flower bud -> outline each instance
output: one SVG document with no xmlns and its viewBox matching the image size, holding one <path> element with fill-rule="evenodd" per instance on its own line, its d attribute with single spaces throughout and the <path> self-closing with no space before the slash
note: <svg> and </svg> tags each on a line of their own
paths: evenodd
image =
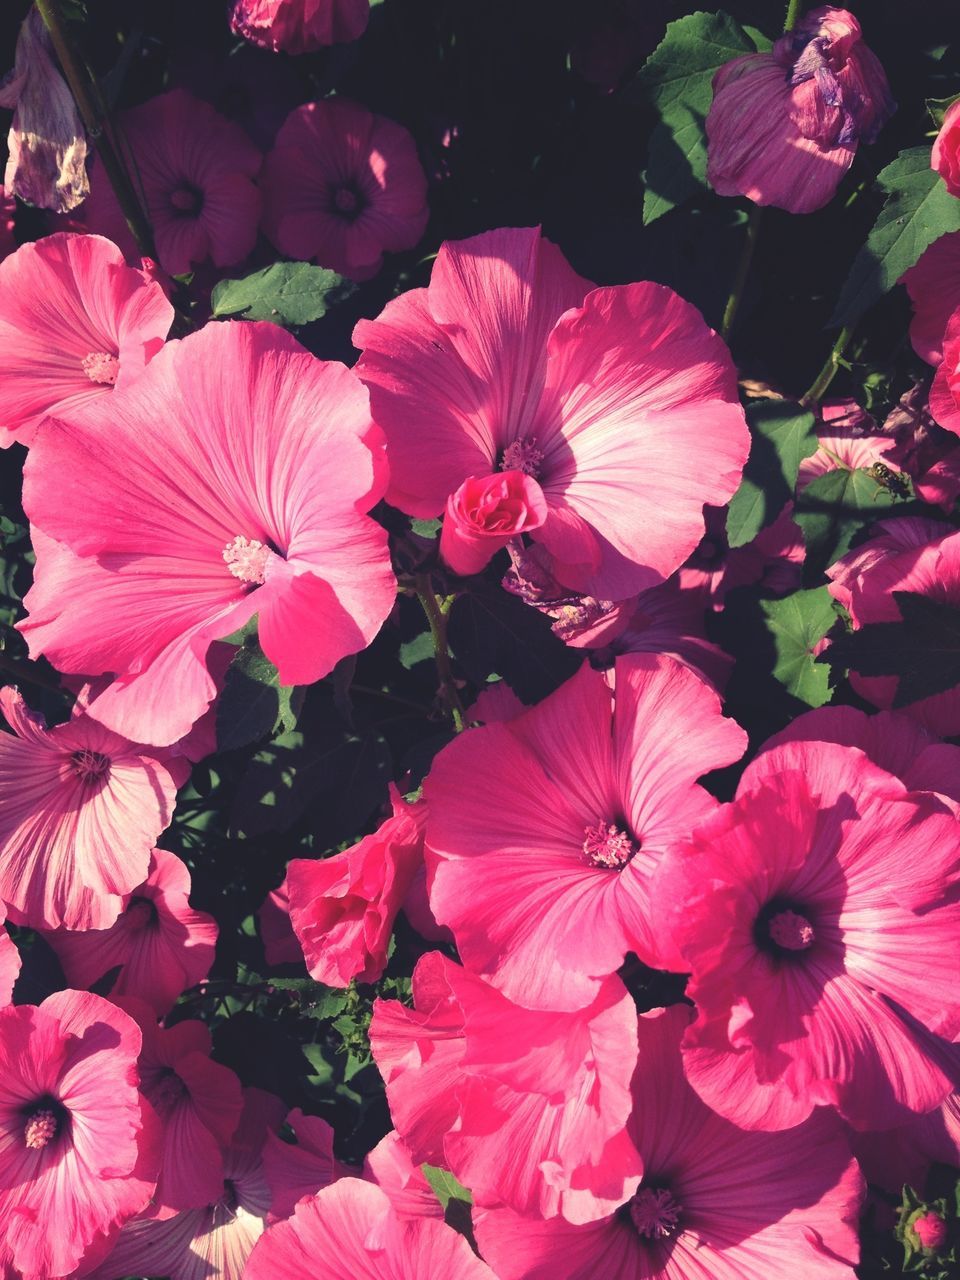
<svg viewBox="0 0 960 1280">
<path fill-rule="evenodd" d="M 522 533 L 539 528 L 549 514 L 545 498 L 537 481 L 520 470 L 509 470 L 484 477 L 470 476 L 448 500 L 440 540 L 440 557 L 454 572 L 464 575 L 476 573 L 483 569 L 496 552 Z"/>
<path fill-rule="evenodd" d="M 948 1225 L 942 1216 L 931 1210 L 916 1219 L 912 1225 L 922 1247 L 926 1249 L 937 1250 L 943 1247 L 948 1237 Z"/>
</svg>

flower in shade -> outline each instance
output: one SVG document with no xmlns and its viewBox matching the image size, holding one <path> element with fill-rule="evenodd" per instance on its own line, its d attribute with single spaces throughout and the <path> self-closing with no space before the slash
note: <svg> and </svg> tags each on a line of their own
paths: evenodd
<svg viewBox="0 0 960 1280">
<path fill-rule="evenodd" d="M 451 927 L 465 965 L 494 982 L 508 998 L 531 1008 L 571 1011 L 593 1001 L 605 976 L 616 970 L 629 950 L 656 968 L 683 967 L 662 931 L 663 901 L 650 895 L 650 878 L 661 857 L 717 806 L 697 778 L 740 757 L 747 737 L 735 722 L 723 716 L 716 692 L 689 669 L 662 655 L 635 654 L 617 659 L 611 679 L 587 666 L 537 706 L 507 722 L 469 730 L 437 754 L 424 788 L 428 803 L 427 848 L 431 906 L 438 921 Z"/>
<path fill-rule="evenodd" d="M 707 180 L 723 196 L 743 195 L 761 205 L 772 205 L 796 213 L 811 213 L 827 203 L 852 163 L 860 141 L 872 143 L 895 109 L 882 65 L 863 41 L 858 20 L 846 10 L 824 5 L 809 12 L 774 44 L 772 51 L 741 56 L 723 65 L 714 76 L 713 99 L 706 121 L 708 148 Z"/>
<path fill-rule="evenodd" d="M 143 1209 L 154 1190 L 159 1158 L 157 1121 L 137 1090 L 137 1061 L 142 1039 L 136 1023 L 124 1012 L 96 995 L 65 990 L 49 997 L 39 1006 L 10 1006 L 0 1012 L 0 1242 L 9 1250 L 18 1273 L 30 1277 L 64 1276 L 71 1273 L 94 1241 Z"/>
<path fill-rule="evenodd" d="M 682 569 L 665 583 L 640 594 L 629 611 L 625 629 L 611 640 L 605 652 L 612 655 L 643 652 L 663 654 L 674 659 L 701 676 L 717 689 L 722 691 L 733 667 L 733 659 L 721 649 L 706 638 L 705 601 L 702 591 L 685 587 L 681 584 Z"/>
<path fill-rule="evenodd" d="M 118 247 L 99 236 L 58 233 L 21 247 L 0 264 L 0 375 L 4 388 L 3 420 L 0 424 L 0 445 L 18 441 L 27 445 L 45 414 L 68 414 L 95 399 L 129 384 L 161 348 L 175 314 L 161 287 L 139 270 L 127 266 Z"/>
<path fill-rule="evenodd" d="M 189 870 L 174 854 L 161 849 L 152 850 L 149 873 L 144 882 L 132 890 L 114 924 L 109 929 L 74 931 L 63 929 L 43 933 L 56 953 L 70 985 L 88 989 L 112 971 L 118 970 L 110 990 L 111 997 L 134 996 L 150 1005 L 158 1016 L 168 1013 L 181 993 L 206 977 L 213 962 L 218 931 L 215 920 L 208 914 L 194 910 L 189 906 L 190 880 Z"/>
<path fill-rule="evenodd" d="M 0 262 L 16 250 L 17 246 L 15 218 L 16 212 L 16 202 L 12 192 L 8 192 L 0 185 Z"/>
<path fill-rule="evenodd" d="M 710 1110 L 695 1094 L 684 1077 L 679 1047 L 691 1011 L 683 1005 L 650 1013 L 640 1019 L 639 1056 L 634 1085 L 636 1105 L 628 1127 L 644 1162 L 644 1175 L 638 1189 L 609 1216 L 583 1225 L 521 1216 L 508 1208 L 481 1209 L 474 1219 L 480 1250 L 502 1280 L 596 1280 L 769 1280 L 773 1277 L 801 1277 L 805 1280 L 853 1280 L 858 1255 L 857 1218 L 864 1185 L 839 1124 L 823 1114 L 784 1134 L 745 1132 Z"/>
<path fill-rule="evenodd" d="M 392 815 L 374 832 L 346 851 L 321 860 L 295 859 L 288 864 L 285 884 L 289 900 L 290 921 L 300 943 L 311 977 L 330 986 L 347 987 L 351 981 L 374 982 L 382 975 L 387 963 L 387 950 L 394 923 L 416 873 L 423 862 L 423 829 L 427 806 L 407 803 L 391 786 Z"/>
<path fill-rule="evenodd" d="M 804 543 L 802 533 L 792 517 L 792 504 L 788 504 L 779 516 L 744 546 L 730 548 L 726 533 L 726 509 L 709 506 L 704 508 L 705 534 L 677 576 L 681 589 L 701 592 L 706 606 L 716 610 L 722 608 L 727 592 L 738 586 L 758 584 L 775 595 L 786 594 L 798 588 L 804 556 Z"/>
<path fill-rule="evenodd" d="M 34 205 L 64 214 L 78 206 L 88 194 L 89 184 L 86 169 L 87 141 L 74 99 L 55 62 L 52 43 L 39 11 L 32 6 L 17 38 L 14 69 L 0 81 L 0 107 L 15 111 L 7 139 L 8 155 L 4 181 L 6 192 Z"/>
<path fill-rule="evenodd" d="M 19 974 L 21 965 L 19 952 L 17 948 L 3 926 L 4 921 L 3 905 L 0 901 L 0 1007 L 10 1004 L 14 985 Z"/>
<path fill-rule="evenodd" d="M 106 929 L 115 922 L 128 894 L 146 878 L 152 846 L 171 820 L 177 788 L 163 753 L 153 753 L 104 728 L 81 711 L 68 722 L 47 729 L 41 716 L 31 711 L 13 688 L 0 689 L 0 708 L 13 734 L 0 733 L 0 895 L 13 919 L 36 928 Z"/>
<path fill-rule="evenodd" d="M 316 261 L 354 280 L 370 279 L 381 266 L 384 252 L 410 248 L 418 242 L 427 224 L 426 180 L 412 136 L 400 125 L 347 100 L 334 98 L 298 106 L 284 122 L 264 163 L 262 182 L 264 193 L 263 230 L 278 250 L 292 258 Z"/>
<path fill-rule="evenodd" d="M 910 328 L 910 339 L 916 353 L 929 364 L 937 365 L 942 357 L 943 338 L 949 319 L 957 309 L 960 298 L 960 231 L 953 231 L 941 236 L 925 249 L 916 264 L 904 274 L 900 281 L 907 289 L 913 309 L 913 318 Z"/>
<path fill-rule="evenodd" d="M 303 952 L 290 922 L 287 886 L 285 880 L 278 888 L 267 895 L 257 913 L 261 940 L 264 947 L 265 958 L 269 967 L 289 964 L 302 964 Z"/>
<path fill-rule="evenodd" d="M 160 265 L 170 276 L 183 274 L 209 259 L 219 268 L 240 263 L 255 246 L 262 199 L 255 181 L 262 163 L 261 152 L 240 127 L 219 114 L 212 106 L 182 89 L 175 89 L 119 114 L 117 124 L 150 222 Z M 88 227 L 111 238 L 129 255 L 139 256 L 122 212 L 106 175 L 97 167 L 83 214 Z"/>
<path fill-rule="evenodd" d="M 624 1128 L 631 1109 L 630 1082 L 636 1058 L 636 1013 L 632 999 L 616 975 L 605 979 L 590 1006 L 570 1013 L 531 1011 L 511 1002 L 489 984 L 435 951 L 419 960 L 413 976 L 414 1010 L 396 1001 L 377 1001 L 370 1029 L 371 1049 L 385 1084 L 393 1121 L 415 1160 L 449 1168 L 471 1192 L 476 1205 L 509 1204 L 519 1212 L 589 1221 L 612 1211 L 638 1184 L 642 1165 Z"/>
<path fill-rule="evenodd" d="M 548 517 L 532 536 L 552 553 L 554 576 L 570 589 L 602 599 L 623 599 L 660 582 L 676 569 L 703 536 L 703 502 L 723 504 L 738 485 L 749 443 L 730 353 L 693 307 L 663 286 L 647 283 L 596 289 L 572 271 L 558 249 L 533 229 L 505 229 L 441 246 L 428 288 L 408 291 L 389 303 L 377 320 L 359 322 L 353 340 L 364 351 L 356 370 L 370 389 L 373 416 L 387 434 L 391 463 L 390 502 L 418 518 L 437 516 L 467 478 L 520 470 L 537 481 L 547 503 Z"/>
<path fill-rule="evenodd" d="M 365 514 L 382 496 L 387 480 L 381 433 L 370 421 L 365 389 L 343 365 L 317 360 L 276 325 L 236 322 L 212 325 L 161 350 L 127 396 L 98 400 L 70 420 L 48 419 L 27 460 L 24 502 L 33 526 L 37 565 L 23 628 L 34 654 L 43 652 L 61 671 L 117 675 L 113 684 L 90 703 L 88 714 L 113 727 L 130 726 L 142 740 L 171 744 L 186 735 L 217 691 L 205 658 L 212 642 L 232 633 L 258 614 L 259 642 L 285 685 L 310 684 L 329 672 L 340 658 L 367 647 L 392 606 L 396 590 L 383 529 Z"/>
<path fill-rule="evenodd" d="M 323 1119 L 303 1113 L 300 1109 L 293 1109 L 286 1117 L 282 1137 L 273 1131 L 267 1133 L 262 1154 L 264 1173 L 270 1189 L 270 1222 L 289 1217 L 297 1203 L 306 1196 L 311 1196 L 340 1177 L 357 1171 L 340 1164 L 333 1155 L 334 1132 L 330 1125 Z"/>
<path fill-rule="evenodd" d="M 942 178 L 948 191 L 954 196 L 960 197 L 960 100 L 951 103 L 944 114 L 942 125 L 931 149 L 931 166 Z"/>
<path fill-rule="evenodd" d="M 496 1280 L 489 1267 L 473 1253 L 467 1240 L 434 1216 L 413 1220 L 400 1219 L 383 1189 L 358 1178 L 344 1178 L 297 1205 L 292 1217 L 269 1228 L 253 1250 L 243 1280 L 302 1280 L 303 1276 L 322 1275 L 325 1280 L 356 1280 L 360 1277 L 460 1280 Z"/>
<path fill-rule="evenodd" d="M 929 408 L 931 415 L 938 424 L 955 435 L 960 436 L 960 305 L 949 318 L 943 337 L 942 359 L 937 367 L 930 391 Z"/>
<path fill-rule="evenodd" d="M 235 0 L 230 19 L 231 31 L 261 47 L 290 54 L 312 52 L 325 47 L 358 39 L 366 29 L 370 6 L 369 0 Z"/>
<path fill-rule="evenodd" d="M 879 522 L 875 527 L 874 536 L 840 559 L 828 571 L 830 594 L 848 611 L 854 630 L 871 623 L 901 621 L 901 614 L 893 592 L 915 593 L 945 604 L 960 606 L 960 534 L 949 526 L 930 520 L 910 517 Z M 960 673 L 957 686 L 903 706 L 903 712 L 939 735 L 952 735 L 960 732 Z M 878 708 L 892 708 L 899 686 L 899 676 L 863 676 L 853 670 L 849 681 L 858 694 Z"/>
<path fill-rule="evenodd" d="M 854 1152 L 869 1184 L 899 1198 L 905 1184 L 922 1191 L 935 1163 L 960 1169 L 960 1094 L 953 1092 L 933 1111 L 912 1118 L 907 1124 L 891 1130 L 852 1133 L 852 1143 Z M 960 1052 L 955 1061 L 960 1070 Z"/>
<path fill-rule="evenodd" d="M 610 642 L 627 628 L 633 608 L 633 600 L 617 601 L 600 599 L 565 588 L 555 575 L 553 558 L 543 545 L 532 543 L 525 546 L 517 541 L 508 545 L 511 566 L 502 581 L 503 588 L 550 618 L 552 631 L 565 643 L 576 648 L 596 648 Z"/>
<path fill-rule="evenodd" d="M 914 792 L 856 748 L 815 741 L 788 741 L 759 755 L 746 771 L 733 801 L 696 830 L 688 842 L 661 863 L 654 885 L 679 948 L 692 975 L 688 990 L 699 1015 L 685 1037 L 685 1066 L 691 1084 L 710 1106 L 744 1128 L 783 1129 L 800 1123 L 817 1107 L 836 1107 L 855 1129 L 891 1128 L 935 1107 L 953 1087 L 950 1038 L 960 1030 L 960 999 L 950 977 L 960 960 L 960 905 L 955 890 L 960 874 L 960 832 L 955 805 L 928 790 Z"/>
<path fill-rule="evenodd" d="M 838 400 L 824 403 L 821 407 L 821 420 L 817 425 L 818 446 L 814 452 L 801 460 L 798 469 L 796 487 L 798 494 L 818 477 L 841 468 L 853 470 L 867 469 L 885 460 L 885 455 L 893 448 L 894 442 L 890 434 L 885 434 L 879 430 L 873 418 L 852 400 Z"/>
<path fill-rule="evenodd" d="M 468 575 L 481 571 L 495 554 L 513 540 L 540 527 L 547 516 L 547 505 L 537 480 L 521 471 L 504 471 L 483 477 L 469 477 L 448 500 L 442 527 L 439 548 L 441 558 L 456 574 Z"/>
</svg>

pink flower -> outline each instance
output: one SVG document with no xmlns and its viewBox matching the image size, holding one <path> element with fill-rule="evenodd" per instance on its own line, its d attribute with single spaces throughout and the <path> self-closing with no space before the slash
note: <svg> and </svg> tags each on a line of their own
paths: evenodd
<svg viewBox="0 0 960 1280">
<path fill-rule="evenodd" d="M 943 338 L 949 319 L 957 308 L 960 291 L 960 231 L 947 233 L 936 240 L 924 251 L 917 263 L 904 274 L 900 282 L 906 286 L 914 312 L 910 330 L 910 339 L 916 353 L 929 364 L 936 365 L 942 357 Z"/>
<path fill-rule="evenodd" d="M 357 40 L 366 29 L 369 15 L 369 0 L 235 0 L 230 21 L 231 31 L 261 47 L 290 54 L 312 52 L 329 45 Z"/>
<path fill-rule="evenodd" d="M 681 589 L 701 592 L 706 605 L 715 610 L 721 609 L 727 592 L 739 586 L 759 584 L 775 595 L 786 594 L 798 588 L 805 550 L 802 534 L 792 517 L 792 503 L 786 507 L 772 524 L 761 530 L 751 542 L 741 547 L 730 548 L 726 536 L 726 508 L 704 507 L 706 533 L 677 575 Z"/>
<path fill-rule="evenodd" d="M 0 901 L 0 1008 L 10 1004 L 14 985 L 19 975 L 21 964 L 19 952 L 17 948 L 3 926 L 4 918 L 3 905 Z"/>
<path fill-rule="evenodd" d="M 931 415 L 939 425 L 956 435 L 960 435 L 960 306 L 949 319 L 944 333 L 942 358 L 936 370 L 930 392 L 929 407 Z"/>
<path fill-rule="evenodd" d="M 788 741 L 758 757 L 745 773 L 734 800 L 697 829 L 688 843 L 662 862 L 653 889 L 667 907 L 667 923 L 692 975 L 688 991 L 699 1013 L 685 1040 L 685 1065 L 690 1082 L 707 1104 L 744 1128 L 783 1129 L 800 1123 L 817 1107 L 836 1107 L 855 1129 L 887 1129 L 935 1106 L 953 1088 L 947 1040 L 960 1028 L 960 999 L 947 976 L 960 960 L 960 905 L 951 891 L 960 873 L 960 833 L 955 806 L 926 791 L 913 792 L 855 748 L 820 742 Z"/>
<path fill-rule="evenodd" d="M 354 280 L 366 280 L 377 274 L 385 252 L 410 248 L 418 242 L 428 222 L 427 185 L 412 136 L 401 126 L 345 99 L 334 98 L 299 106 L 286 119 L 264 164 L 262 183 L 264 190 L 263 231 L 280 252 L 297 259 L 313 260 Z"/>
<path fill-rule="evenodd" d="M 264 1173 L 270 1189 L 270 1221 L 276 1221 L 290 1216 L 298 1202 L 306 1196 L 311 1196 L 340 1177 L 357 1171 L 348 1168 L 335 1159 L 333 1152 L 334 1133 L 330 1125 L 324 1120 L 295 1109 L 286 1116 L 285 1127 L 295 1135 L 296 1142 L 286 1141 L 272 1131 L 267 1133 L 262 1153 Z"/>
<path fill-rule="evenodd" d="M 0 734 L 0 898 L 7 903 L 12 918 L 35 928 L 105 929 L 115 923 L 125 897 L 146 877 L 151 847 L 172 818 L 176 789 L 168 761 L 104 728 L 83 713 L 48 730 L 41 716 L 29 710 L 18 693 L 10 687 L 0 690 L 0 708 L 14 734 Z"/>
<path fill-rule="evenodd" d="M 42 652 L 63 672 L 115 673 L 116 681 L 92 702 L 88 714 L 113 727 L 132 726 L 137 736 L 158 743 L 175 742 L 189 731 L 217 690 L 205 658 L 211 644 L 258 615 L 260 644 L 285 685 L 310 684 L 329 672 L 340 658 L 364 648 L 377 632 L 396 597 L 384 530 L 364 514 L 381 498 L 387 481 L 381 434 L 370 421 L 365 391 L 346 367 L 314 358 L 276 325 L 217 322 L 161 351 L 127 396 L 97 401 L 70 421 L 49 419 L 27 458 L 24 502 L 33 526 L 37 564 L 27 620 L 20 624 L 35 655 Z"/>
<path fill-rule="evenodd" d="M 597 648 L 611 642 L 626 629 L 632 612 L 633 601 L 603 600 L 565 588 L 554 574 L 554 559 L 542 544 L 523 545 L 519 542 L 508 545 L 511 567 L 502 581 L 503 588 L 552 619 L 551 629 L 564 643 L 576 648 Z"/>
<path fill-rule="evenodd" d="M 390 1131 L 368 1155 L 364 1163 L 364 1177 L 378 1185 L 387 1195 L 394 1211 L 400 1218 L 444 1217 L 444 1209 L 425 1176 L 420 1165 L 414 1163 L 410 1150 L 396 1131 Z"/>
<path fill-rule="evenodd" d="M 912 1227 L 916 1234 L 922 1248 L 934 1251 L 941 1249 L 949 1237 L 949 1227 L 944 1218 L 936 1212 L 928 1211 L 912 1222 Z M 958 144 L 954 140 L 954 148 Z"/>
<path fill-rule="evenodd" d="M 703 680 L 670 658 L 639 653 L 617 659 L 612 680 L 586 666 L 539 705 L 508 722 L 470 730 L 438 753 L 424 788 L 428 803 L 427 851 L 431 905 L 438 920 L 452 928 L 464 964 L 493 982 L 507 997 L 530 1008 L 560 1010 L 580 1009 L 595 999 L 604 977 L 618 968 L 629 950 L 654 967 L 681 968 L 680 958 L 663 937 L 660 902 L 650 897 L 650 879 L 661 857 L 717 806 L 696 780 L 706 772 L 737 760 L 745 747 L 746 735 L 733 721 L 723 717 L 718 696 Z"/>
<path fill-rule="evenodd" d="M 141 1044 L 140 1030 L 130 1016 L 98 996 L 66 990 L 52 995 L 39 1006 L 12 1006 L 0 1011 L 0 1238 L 12 1255 L 14 1266 L 30 1280 L 70 1274 L 99 1234 L 109 1232 L 146 1206 L 155 1185 L 159 1154 L 155 1119 L 137 1092 L 137 1059 Z"/>
<path fill-rule="evenodd" d="M 825 402 L 821 408 L 822 421 L 817 424 L 818 447 L 814 453 L 800 461 L 795 491 L 800 494 L 815 478 L 843 467 L 853 470 L 869 468 L 882 461 L 894 445 L 891 435 L 879 432 L 874 419 L 853 400 Z"/>
<path fill-rule="evenodd" d="M 127 155 L 136 170 L 138 191 L 142 192 L 161 267 L 170 275 L 183 275 L 210 258 L 216 267 L 228 267 L 243 261 L 255 246 L 262 199 L 255 181 L 263 161 L 259 150 L 240 128 L 184 89 L 175 89 L 119 114 L 116 125 Z M 111 238 L 129 255 L 139 256 L 107 176 L 98 168 L 94 173 L 91 191 L 84 212 L 88 227 Z"/>
<path fill-rule="evenodd" d="M 0 262 L 16 250 L 17 245 L 15 219 L 16 213 L 16 202 L 12 192 L 8 192 L 0 185 Z"/>
<path fill-rule="evenodd" d="M 690 1010 L 676 1006 L 640 1018 L 640 1055 L 634 1083 L 636 1105 L 628 1128 L 645 1163 L 641 1185 L 613 1214 L 584 1225 L 521 1216 L 506 1207 L 480 1211 L 475 1220 L 480 1250 L 503 1280 L 709 1280 L 765 1280 L 788 1276 L 812 1280 L 852 1280 L 859 1252 L 856 1225 L 864 1185 L 837 1123 L 823 1114 L 784 1134 L 744 1132 L 707 1108 L 684 1079 L 679 1044 Z"/>
<path fill-rule="evenodd" d="M 5 192 L 33 205 L 63 213 L 76 208 L 88 195 L 89 185 L 86 169 L 87 141 L 74 99 L 54 60 L 52 43 L 39 11 L 32 6 L 18 34 L 14 69 L 0 81 L 0 107 L 15 110 L 7 140 L 8 156 L 4 180 Z"/>
<path fill-rule="evenodd" d="M 960 605 L 960 534 L 939 523 L 919 518 L 903 518 L 879 522 L 873 537 L 840 559 L 828 570 L 830 594 L 847 609 L 855 631 L 868 623 L 900 621 L 901 615 L 892 592 L 901 591 L 923 595 L 948 604 Z M 940 736 L 960 733 L 960 676 L 956 688 L 904 705 L 903 712 Z M 896 676 L 863 676 L 854 671 L 849 674 L 852 687 L 866 700 L 879 708 L 891 708 L 900 682 Z"/>
<path fill-rule="evenodd" d="M 895 109 L 883 68 L 871 50 L 862 42 L 859 23 L 850 12 L 827 5 L 810 11 L 766 53 L 748 54 L 724 64 L 714 76 L 714 97 L 706 122 L 708 145 L 707 181 L 720 196 L 744 195 L 759 205 L 772 205 L 796 213 L 810 213 L 827 204 L 852 162 L 860 140 L 871 144 Z"/>
<path fill-rule="evenodd" d="M 475 1256 L 465 1238 L 432 1216 L 411 1221 L 400 1219 L 393 1211 L 387 1195 L 379 1187 L 359 1179 L 344 1178 L 297 1205 L 292 1217 L 271 1227 L 254 1249 L 244 1274 L 244 1280 L 302 1280 L 303 1276 L 322 1275 L 325 1280 L 356 1280 L 360 1277 L 389 1277 L 404 1280 L 430 1276 L 450 1280 L 496 1280 L 489 1268 Z"/>
<path fill-rule="evenodd" d="M 467 477 L 519 469 L 537 480 L 548 504 L 548 518 L 533 536 L 553 554 L 555 575 L 566 586 L 601 599 L 623 599 L 663 580 L 687 557 L 703 534 L 703 502 L 724 503 L 738 485 L 749 442 L 729 352 L 692 307 L 663 286 L 646 283 L 594 290 L 535 229 L 505 229 L 441 246 L 429 288 L 409 291 L 389 303 L 377 321 L 360 321 L 353 339 L 364 350 L 356 371 L 370 388 L 373 416 L 387 434 L 391 463 L 390 502 L 416 517 L 437 516 Z"/>
<path fill-rule="evenodd" d="M 309 973 L 317 980 L 333 987 L 347 987 L 354 978 L 364 983 L 378 980 L 387 964 L 387 948 L 395 919 L 423 858 L 423 828 L 427 806 L 406 803 L 395 789 L 391 788 L 392 815 L 375 832 L 344 852 L 321 860 L 295 859 L 288 864 L 286 880 L 291 923 L 302 948 Z"/>
<path fill-rule="evenodd" d="M 952 1093 L 934 1110 L 912 1118 L 905 1126 L 879 1132 L 857 1133 L 852 1134 L 854 1152 L 869 1183 L 899 1198 L 905 1185 L 923 1190 L 932 1166 L 937 1163 L 960 1168 L 960 1094 Z"/>
<path fill-rule="evenodd" d="M 0 264 L 0 374 L 6 395 L 0 445 L 17 441 L 29 445 L 40 421 L 48 413 L 67 415 L 93 400 L 129 384 L 161 348 L 175 314 L 162 289 L 138 270 L 127 267 L 120 249 L 102 237 L 59 233 L 23 246 Z"/>
<path fill-rule="evenodd" d="M 285 880 L 278 888 L 267 895 L 258 912 L 259 929 L 267 963 L 270 967 L 288 964 L 303 964 L 303 953 L 290 922 L 287 886 Z"/>
<path fill-rule="evenodd" d="M 941 127 L 932 147 L 931 156 L 931 166 L 942 178 L 948 191 L 955 196 L 960 197 L 960 101 L 954 101 L 946 110 Z"/>
<path fill-rule="evenodd" d="M 480 572 L 497 552 L 514 539 L 541 527 L 547 517 L 548 509 L 542 490 L 536 480 L 519 470 L 508 470 L 484 477 L 470 476 L 448 500 L 440 538 L 440 557 L 455 573 L 466 575 Z"/>
<path fill-rule="evenodd" d="M 923 381 L 918 381 L 904 393 L 884 421 L 883 430 L 893 436 L 895 442 L 885 455 L 885 463 L 894 468 L 901 468 L 910 475 L 917 496 L 925 502 L 950 510 L 960 492 L 960 441 L 955 433 L 936 425 L 930 413 L 926 387 Z"/>
<path fill-rule="evenodd" d="M 674 659 L 702 677 L 720 692 L 724 689 L 733 666 L 733 659 L 721 649 L 706 639 L 704 597 L 702 591 L 696 588 L 691 589 L 681 585 L 683 569 L 661 585 L 640 594 L 628 616 L 626 628 L 609 643 L 609 652 L 616 655 L 631 653 L 658 653 Z"/>
<path fill-rule="evenodd" d="M 70 985 L 88 989 L 118 966 L 119 972 L 110 990 L 110 997 L 134 996 L 150 1005 L 157 1016 L 167 1014 L 183 991 L 204 979 L 212 966 L 218 931 L 215 920 L 208 914 L 194 910 L 189 906 L 190 876 L 186 866 L 174 855 L 162 849 L 153 849 L 146 881 L 132 890 L 116 922 L 107 930 L 92 929 L 76 932 L 63 929 L 44 932 L 44 936 L 56 953 Z"/>
<path fill-rule="evenodd" d="M 636 1057 L 636 1014 L 632 1000 L 618 977 L 606 978 L 590 1006 L 574 1013 L 533 1012 L 510 1002 L 490 985 L 434 951 L 419 960 L 413 978 L 415 1011 L 396 1001 L 377 1001 L 370 1030 L 371 1048 L 384 1080 L 394 1122 L 416 1161 L 449 1167 L 480 1205 L 508 1204 L 520 1212 L 588 1221 L 612 1211 L 637 1185 L 642 1166 L 624 1128 L 631 1109 L 630 1082 Z"/>
</svg>

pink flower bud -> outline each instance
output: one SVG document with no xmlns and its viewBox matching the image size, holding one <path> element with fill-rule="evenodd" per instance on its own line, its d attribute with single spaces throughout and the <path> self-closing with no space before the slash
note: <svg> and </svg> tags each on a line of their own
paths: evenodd
<svg viewBox="0 0 960 1280">
<path fill-rule="evenodd" d="M 938 172 L 952 195 L 960 197 L 960 98 L 946 110 L 942 126 L 934 143 L 931 154 L 931 167 Z"/>
<path fill-rule="evenodd" d="M 520 470 L 510 470 L 483 477 L 471 476 L 448 498 L 440 542 L 440 556 L 455 573 L 466 575 L 481 571 L 498 550 L 522 533 L 540 528 L 549 513 L 541 487 L 534 478 Z"/>
<path fill-rule="evenodd" d="M 929 1211 L 914 1221 L 913 1226 L 922 1247 L 928 1249 L 941 1249 L 946 1242 L 948 1235 L 948 1227 L 943 1217 L 933 1211 Z"/>
</svg>

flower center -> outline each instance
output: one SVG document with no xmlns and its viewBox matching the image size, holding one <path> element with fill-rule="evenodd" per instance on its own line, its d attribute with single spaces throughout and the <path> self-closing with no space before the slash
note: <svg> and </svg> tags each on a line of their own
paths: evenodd
<svg viewBox="0 0 960 1280">
<path fill-rule="evenodd" d="M 199 189 L 187 183 L 183 183 L 172 191 L 169 197 L 170 203 L 178 212 L 189 215 L 195 215 L 200 212 L 203 202 L 203 196 Z"/>
<path fill-rule="evenodd" d="M 542 450 L 537 447 L 535 437 L 528 440 L 522 439 L 514 440 L 504 449 L 500 465 L 501 471 L 518 470 L 534 478 L 538 478 L 544 455 Z"/>
<path fill-rule="evenodd" d="M 582 852 L 586 861 L 592 866 L 609 869 L 620 870 L 631 860 L 637 851 L 637 846 L 629 835 L 615 824 L 601 821 L 591 827 L 585 828 L 585 836 L 582 846 Z"/>
<path fill-rule="evenodd" d="M 333 196 L 333 203 L 336 210 L 341 213 L 348 214 L 356 214 L 360 208 L 360 198 L 358 193 L 354 188 L 345 185 L 336 189 Z"/>
<path fill-rule="evenodd" d="M 149 1099 L 154 1108 L 165 1118 L 180 1100 L 187 1095 L 187 1089 L 183 1081 L 176 1072 L 171 1069 L 166 1069 L 155 1086 L 150 1090 Z"/>
<path fill-rule="evenodd" d="M 43 1149 L 56 1137 L 59 1127 L 59 1120 L 55 1112 L 50 1107 L 42 1107 L 31 1114 L 28 1118 L 24 1127 L 24 1143 L 27 1148 L 35 1150 Z"/>
<path fill-rule="evenodd" d="M 117 356 L 106 352 L 90 352 L 82 359 L 81 366 L 84 372 L 91 381 L 98 384 L 115 386 L 119 372 L 119 361 Z"/>
<path fill-rule="evenodd" d="M 256 539 L 250 540 L 239 534 L 223 549 L 222 556 L 231 573 L 242 582 L 259 585 L 264 583 L 269 562 L 276 554 L 268 545 Z"/>
<path fill-rule="evenodd" d="M 110 770 L 110 758 L 104 754 L 86 749 L 81 749 L 72 753 L 71 762 L 76 773 L 84 783 L 91 783 L 102 777 Z"/>
<path fill-rule="evenodd" d="M 135 931 L 139 931 L 147 927 L 157 920 L 157 912 L 155 906 L 150 900 L 140 897 L 134 897 L 130 901 L 124 913 L 124 918 L 129 928 Z"/>
<path fill-rule="evenodd" d="M 779 912 L 771 917 L 768 927 L 770 937 L 775 945 L 789 951 L 800 951 L 808 949 L 815 940 L 814 928 L 806 917 L 792 910 L 788 909 Z"/>
<path fill-rule="evenodd" d="M 639 1188 L 629 1203 L 630 1218 L 639 1234 L 651 1239 L 665 1239 L 675 1234 L 678 1229 L 681 1207 L 667 1188 Z"/>
</svg>

